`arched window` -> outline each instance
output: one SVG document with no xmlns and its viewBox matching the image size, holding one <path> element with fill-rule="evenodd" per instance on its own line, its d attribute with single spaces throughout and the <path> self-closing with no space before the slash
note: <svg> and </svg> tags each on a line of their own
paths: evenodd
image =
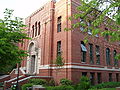
<svg viewBox="0 0 120 90">
<path fill-rule="evenodd" d="M 37 36 L 37 21 L 35 24 L 35 36 Z"/>
<path fill-rule="evenodd" d="M 93 44 L 89 44 L 89 51 L 90 63 L 93 64 L 94 63 L 93 52 Z"/>
<path fill-rule="evenodd" d="M 32 39 L 34 36 L 34 24 L 32 27 Z"/>
<path fill-rule="evenodd" d="M 118 60 L 116 58 L 117 53 L 115 49 L 113 52 L 114 62 L 114 66 L 118 66 Z"/>
<path fill-rule="evenodd" d="M 106 41 L 109 41 L 109 36 L 107 32 L 104 37 Z M 108 28 L 105 28 L 106 31 L 108 31 Z"/>
<path fill-rule="evenodd" d="M 39 21 L 38 26 L 38 35 L 40 35 L 41 26 Z"/>
<path fill-rule="evenodd" d="M 97 44 L 96 47 L 96 64 L 100 64 L 100 48 Z"/>
<path fill-rule="evenodd" d="M 108 48 L 106 48 L 106 61 L 107 65 L 110 65 L 111 64 L 110 59 L 110 49 Z"/>
</svg>

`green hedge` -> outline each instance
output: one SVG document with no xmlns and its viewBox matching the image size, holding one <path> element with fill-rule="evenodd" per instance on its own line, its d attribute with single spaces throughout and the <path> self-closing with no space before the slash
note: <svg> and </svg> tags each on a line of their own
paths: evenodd
<svg viewBox="0 0 120 90">
<path fill-rule="evenodd" d="M 93 86 L 92 89 L 96 89 L 107 88 L 112 88 L 119 87 L 120 86 L 120 82 L 107 82 L 103 83 Z"/>
<path fill-rule="evenodd" d="M 27 90 L 28 87 L 32 87 L 33 84 L 29 83 L 22 85 L 22 90 Z"/>
<path fill-rule="evenodd" d="M 76 90 L 71 86 L 62 85 L 62 86 L 49 87 L 46 88 L 46 90 Z"/>
<path fill-rule="evenodd" d="M 80 81 L 78 85 L 76 85 L 75 89 L 78 90 L 88 90 L 90 88 L 91 84 L 89 78 L 85 76 L 82 76 L 80 79 Z"/>
<path fill-rule="evenodd" d="M 44 79 L 31 79 L 30 78 L 29 83 L 31 83 L 35 85 L 46 85 L 47 83 L 48 82 Z"/>
<path fill-rule="evenodd" d="M 72 81 L 64 78 L 60 80 L 60 84 L 63 85 L 72 85 Z"/>
</svg>

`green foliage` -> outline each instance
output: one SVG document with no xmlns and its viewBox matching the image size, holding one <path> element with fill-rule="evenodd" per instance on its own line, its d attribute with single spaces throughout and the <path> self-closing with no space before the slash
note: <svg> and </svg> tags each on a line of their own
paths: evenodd
<svg viewBox="0 0 120 90">
<path fill-rule="evenodd" d="M 27 36 L 27 34 L 23 33 L 24 29 L 22 29 L 24 26 L 25 28 L 25 26 L 22 21 L 22 19 L 17 17 L 13 18 L 12 16 L 13 10 L 6 9 L 4 13 L 5 15 L 4 14 L 4 19 L 0 19 L 0 72 L 3 73 L 9 72 L 16 64 L 17 63 L 21 62 L 22 58 L 27 56 L 27 52 L 18 48 L 18 43 L 23 43 L 23 41 L 21 40 L 26 39 L 30 39 Z"/>
<path fill-rule="evenodd" d="M 16 85 L 14 85 L 16 84 L 12 85 L 11 90 L 16 90 Z"/>
<path fill-rule="evenodd" d="M 64 64 L 63 59 L 61 55 L 58 55 L 56 59 L 56 60 L 55 64 L 59 67 L 63 66 Z"/>
<path fill-rule="evenodd" d="M 51 86 L 55 86 L 55 81 L 53 79 L 49 81 L 48 85 Z"/>
<path fill-rule="evenodd" d="M 48 90 L 75 90 L 72 86 L 68 86 L 64 85 L 66 86 L 61 86 L 49 87 L 45 88 Z"/>
<path fill-rule="evenodd" d="M 29 83 L 22 85 L 22 90 L 27 90 L 28 87 L 32 87 L 33 84 Z"/>
<path fill-rule="evenodd" d="M 90 90 L 116 90 L 116 88 L 103 88 L 101 89 L 87 89 Z"/>
<path fill-rule="evenodd" d="M 90 87 L 91 86 L 89 78 L 85 76 L 82 76 L 80 80 L 80 82 L 77 86 L 76 90 L 88 90 Z"/>
<path fill-rule="evenodd" d="M 1 87 L 5 84 L 3 82 L 0 82 L 0 87 Z"/>
<path fill-rule="evenodd" d="M 32 83 L 34 85 L 46 85 L 47 83 L 48 82 L 44 79 L 31 79 L 30 78 L 29 83 Z"/>
<path fill-rule="evenodd" d="M 109 41 L 120 41 L 120 26 L 119 28 L 120 22 L 120 1 L 118 0 L 80 0 L 81 5 L 77 7 L 77 12 L 74 14 L 69 18 L 72 22 L 72 20 L 79 20 L 76 23 L 74 23 L 71 25 L 72 27 L 67 29 L 65 28 L 66 31 L 70 30 L 74 30 L 74 28 L 83 27 L 84 27 L 84 31 L 82 32 L 88 32 L 88 30 L 91 30 L 92 31 L 92 35 L 86 35 L 89 36 L 96 36 L 94 35 L 98 34 L 103 36 L 107 34 L 107 35 L 111 36 L 110 38 L 111 40 Z M 100 29 L 101 25 L 103 25 L 108 28 L 108 31 L 104 30 L 101 27 Z M 107 1 L 108 4 L 109 2 L 109 5 L 105 5 Z M 88 23 L 89 22 L 92 24 L 88 25 Z M 82 21 L 81 21 L 78 19 L 82 19 Z"/>
<path fill-rule="evenodd" d="M 103 83 L 96 85 L 90 88 L 95 89 L 108 88 L 112 88 L 119 87 L 120 86 L 120 82 L 107 82 Z"/>
<path fill-rule="evenodd" d="M 63 85 L 72 85 L 72 81 L 64 78 L 60 80 L 60 84 Z"/>
</svg>

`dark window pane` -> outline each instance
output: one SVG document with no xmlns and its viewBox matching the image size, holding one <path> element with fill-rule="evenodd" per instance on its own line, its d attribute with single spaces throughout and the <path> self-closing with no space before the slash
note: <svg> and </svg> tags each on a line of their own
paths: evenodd
<svg viewBox="0 0 120 90">
<path fill-rule="evenodd" d="M 57 32 L 61 32 L 61 17 L 62 16 L 58 17 L 57 24 Z"/>
<path fill-rule="evenodd" d="M 112 79 L 112 73 L 109 73 L 109 80 L 111 83 Z"/>
<path fill-rule="evenodd" d="M 82 62 L 86 62 L 86 52 L 87 50 L 83 41 L 81 41 L 81 60 Z"/>
<path fill-rule="evenodd" d="M 38 26 L 38 35 L 40 35 L 41 26 L 39 21 Z"/>
<path fill-rule="evenodd" d="M 37 21 L 35 24 L 35 36 L 37 36 Z"/>
<path fill-rule="evenodd" d="M 34 36 L 34 24 L 32 27 L 32 39 Z"/>
<path fill-rule="evenodd" d="M 101 83 L 102 79 L 101 81 L 101 73 L 97 73 L 98 84 Z"/>
<path fill-rule="evenodd" d="M 106 61 L 107 65 L 110 65 L 110 49 L 108 48 L 106 48 Z"/>
<path fill-rule="evenodd" d="M 57 44 L 57 56 L 61 55 L 61 41 L 58 41 Z"/>
<path fill-rule="evenodd" d="M 93 56 L 93 44 L 89 44 L 89 51 L 90 63 L 93 64 L 94 63 Z"/>
<path fill-rule="evenodd" d="M 118 66 L 118 60 L 116 58 L 117 53 L 115 49 L 113 52 L 114 60 L 114 66 Z"/>
<path fill-rule="evenodd" d="M 96 45 L 96 64 L 100 64 L 100 47 Z"/>
</svg>

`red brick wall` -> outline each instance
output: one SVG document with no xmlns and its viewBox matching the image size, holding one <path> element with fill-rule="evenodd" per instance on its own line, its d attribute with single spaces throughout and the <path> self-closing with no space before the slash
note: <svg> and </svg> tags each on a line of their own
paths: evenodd
<svg viewBox="0 0 120 90">
<path fill-rule="evenodd" d="M 75 66 L 82 66 L 103 68 L 106 66 L 107 66 L 106 63 L 105 53 L 107 52 L 105 50 L 108 46 L 110 49 L 111 53 L 111 57 L 112 65 L 110 66 L 108 66 L 108 70 L 109 69 L 113 67 L 113 51 L 114 49 L 117 50 L 118 54 L 120 52 L 118 43 L 109 43 L 106 41 L 105 41 L 103 37 L 93 37 L 89 36 L 88 39 L 89 39 L 89 43 L 93 44 L 94 56 L 94 64 L 90 64 L 89 55 L 88 42 L 86 45 L 87 50 L 86 63 L 82 63 L 81 60 L 81 51 L 80 42 L 83 41 L 85 36 L 89 34 L 81 32 L 79 28 L 77 28 L 71 31 L 64 31 L 64 28 L 70 28 L 72 23 L 73 24 L 78 21 L 77 20 L 73 20 L 73 21 L 68 20 L 69 16 L 70 16 L 77 12 L 75 7 L 79 5 L 79 0 L 60 0 L 60 1 L 55 3 L 53 2 L 49 2 L 42 7 L 45 7 L 41 10 L 36 12 L 30 16 L 26 19 L 26 24 L 29 26 L 26 28 L 30 37 L 32 34 L 32 25 L 35 25 L 36 20 L 38 22 L 40 21 L 42 25 L 41 28 L 41 33 L 39 36 L 32 38 L 32 40 L 27 40 L 26 39 L 25 43 L 22 48 L 26 50 L 28 50 L 28 44 L 33 40 L 35 41 L 37 42 L 38 48 L 40 48 L 42 49 L 41 54 L 42 52 L 41 59 L 41 65 L 43 65 L 54 64 L 55 62 L 57 52 L 57 41 L 61 41 L 62 55 L 65 65 L 71 65 L 71 64 Z M 102 71 L 97 70 L 85 69 L 72 69 L 68 68 L 70 69 L 61 69 L 59 74 L 56 77 L 56 70 L 52 69 L 40 69 L 38 75 L 41 76 L 53 76 L 54 80 L 59 83 L 59 80 L 62 78 L 67 78 L 77 83 L 82 74 L 80 73 L 84 72 L 88 72 L 88 76 L 90 76 L 90 72 L 94 72 L 95 74 L 95 80 L 98 80 L 97 79 L 97 73 L 100 72 L 101 72 L 102 76 L 102 81 L 104 82 L 108 81 L 108 73 L 110 73 L 110 69 L 109 71 L 100 70 Z M 96 45 L 100 46 L 100 58 L 101 64 L 99 65 L 96 64 L 95 48 L 95 44 Z M 61 32 L 58 33 L 57 30 L 57 19 L 60 15 L 61 16 L 62 22 Z M 120 74 L 120 72 L 115 71 L 111 71 L 112 74 L 113 72 L 113 80 L 115 80 L 115 74 L 118 73 Z M 22 63 L 22 67 L 26 67 L 26 61 L 25 59 Z M 105 28 L 102 24 L 100 28 L 104 29 Z M 53 66 L 55 65 L 50 65 Z M 97 83 L 96 81 L 94 82 Z"/>
</svg>

